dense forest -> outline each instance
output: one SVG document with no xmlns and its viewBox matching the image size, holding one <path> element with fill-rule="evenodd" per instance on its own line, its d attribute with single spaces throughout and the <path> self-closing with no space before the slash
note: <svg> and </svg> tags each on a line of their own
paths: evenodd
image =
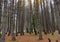
<svg viewBox="0 0 60 42">
<path fill-rule="evenodd" d="M 57 30 L 59 36 L 60 34 L 60 0 L 0 0 L 0 40 L 1 42 L 5 42 L 5 39 L 6 35 L 9 36 L 11 36 L 12 39 L 11 40 L 15 41 L 17 36 L 23 36 L 28 33 L 29 34 L 32 36 L 32 34 L 37 35 L 38 35 L 38 39 L 41 40 L 43 40 L 43 34 L 46 35 L 47 35 L 51 34 L 52 36 L 57 35 L 55 33 Z M 51 42 L 51 39 L 49 38 L 47 38 L 49 42 Z M 57 38 L 56 41 L 57 42 L 58 42 Z"/>
</svg>

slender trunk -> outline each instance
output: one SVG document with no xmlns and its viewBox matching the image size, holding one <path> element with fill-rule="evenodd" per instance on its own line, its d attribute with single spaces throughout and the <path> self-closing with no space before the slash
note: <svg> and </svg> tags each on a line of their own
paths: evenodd
<svg viewBox="0 0 60 42">
<path fill-rule="evenodd" d="M 11 32 L 12 40 L 15 40 L 15 36 L 14 32 L 15 26 L 15 16 L 14 11 L 15 9 L 14 4 L 14 0 L 11 0 L 11 11 L 12 11 L 10 15 L 11 17 L 10 16 L 11 20 Z"/>
<path fill-rule="evenodd" d="M 1 4 L 2 0 L 1 0 L 0 3 L 0 39 L 1 37 L 1 21 L 2 9 L 2 2 Z"/>
</svg>

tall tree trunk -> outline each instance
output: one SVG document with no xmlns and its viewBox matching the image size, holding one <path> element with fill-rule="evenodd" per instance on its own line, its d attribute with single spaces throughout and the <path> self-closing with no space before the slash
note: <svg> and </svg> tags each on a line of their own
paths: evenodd
<svg viewBox="0 0 60 42">
<path fill-rule="evenodd" d="M 56 12 L 55 16 L 56 14 L 56 20 L 58 29 L 57 27 L 57 29 L 60 35 L 60 21 L 59 23 L 60 19 L 60 7 L 59 9 L 60 5 L 60 0 L 54 0 L 55 12 Z"/>
<path fill-rule="evenodd" d="M 7 31 L 7 19 L 6 21 L 7 17 L 7 0 L 2 0 L 2 28 L 1 26 L 2 30 L 2 35 L 0 39 L 1 42 L 5 42 L 5 34 Z"/>
<path fill-rule="evenodd" d="M 32 1 L 30 0 L 28 0 L 29 4 L 29 22 L 30 26 L 29 24 L 30 35 L 33 31 L 32 24 L 32 13 L 33 15 L 32 8 Z"/>
<path fill-rule="evenodd" d="M 12 40 L 15 40 L 15 36 L 14 32 L 15 26 L 15 16 L 14 11 L 15 9 L 14 4 L 14 0 L 11 0 L 11 12 L 10 17 L 11 15 L 10 19 L 11 17 L 11 32 Z"/>
<path fill-rule="evenodd" d="M 21 35 L 24 35 L 24 17 L 25 13 L 24 15 L 25 10 L 24 12 L 25 6 L 24 7 L 25 3 L 25 2 L 26 1 L 22 0 L 21 12 L 21 17 L 20 15 L 21 19 L 20 17 L 21 20 L 20 21 L 21 31 Z"/>
<path fill-rule="evenodd" d="M 0 0 L 0 38 L 1 36 L 1 21 L 2 9 L 2 0 Z"/>
<path fill-rule="evenodd" d="M 21 9 L 20 10 L 21 6 L 21 0 L 18 0 L 17 6 L 18 4 L 17 9 L 17 20 L 18 28 L 18 32 L 19 34 L 21 30 L 20 29 L 20 21 Z"/>
<path fill-rule="evenodd" d="M 42 27 L 40 19 L 39 8 L 39 0 L 35 0 L 35 17 L 36 15 L 35 20 L 36 18 L 35 23 L 35 28 L 40 29 L 38 30 L 39 32 L 39 38 L 41 41 L 42 37 Z"/>
</svg>

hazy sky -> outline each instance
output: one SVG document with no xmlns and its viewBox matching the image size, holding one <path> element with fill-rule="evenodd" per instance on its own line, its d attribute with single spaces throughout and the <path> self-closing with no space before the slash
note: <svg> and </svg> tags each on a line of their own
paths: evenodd
<svg viewBox="0 0 60 42">
<path fill-rule="evenodd" d="M 28 0 L 25 0 L 25 6 L 28 6 Z M 33 5 L 34 0 L 31 0 L 32 2 Z M 8 0 L 8 3 L 10 3 L 10 0 Z M 17 2 L 19 1 L 17 0 L 16 0 Z"/>
<path fill-rule="evenodd" d="M 25 6 L 28 6 L 28 0 L 25 0 Z M 31 0 L 32 2 L 33 5 L 34 0 Z"/>
</svg>

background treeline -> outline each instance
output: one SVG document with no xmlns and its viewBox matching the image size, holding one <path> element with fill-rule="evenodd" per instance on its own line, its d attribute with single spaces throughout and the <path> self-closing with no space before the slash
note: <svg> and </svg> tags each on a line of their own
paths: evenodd
<svg viewBox="0 0 60 42">
<path fill-rule="evenodd" d="M 5 41 L 5 36 L 7 33 L 9 37 L 11 33 L 12 39 L 13 40 L 15 40 L 15 34 L 17 37 L 19 33 L 21 36 L 25 34 L 23 33 L 27 33 L 26 32 L 30 34 L 35 33 L 35 35 L 39 34 L 39 38 L 40 40 L 44 38 L 42 38 L 42 33 L 43 31 L 45 35 L 46 34 L 52 33 L 53 36 L 55 34 L 53 33 L 57 30 L 59 33 L 60 35 L 60 0 L 34 0 L 32 4 L 32 0 L 27 0 L 27 2 L 26 4 L 26 0 L 17 0 L 19 1 L 15 0 L 0 0 L 0 41 L 3 42 Z"/>
</svg>

